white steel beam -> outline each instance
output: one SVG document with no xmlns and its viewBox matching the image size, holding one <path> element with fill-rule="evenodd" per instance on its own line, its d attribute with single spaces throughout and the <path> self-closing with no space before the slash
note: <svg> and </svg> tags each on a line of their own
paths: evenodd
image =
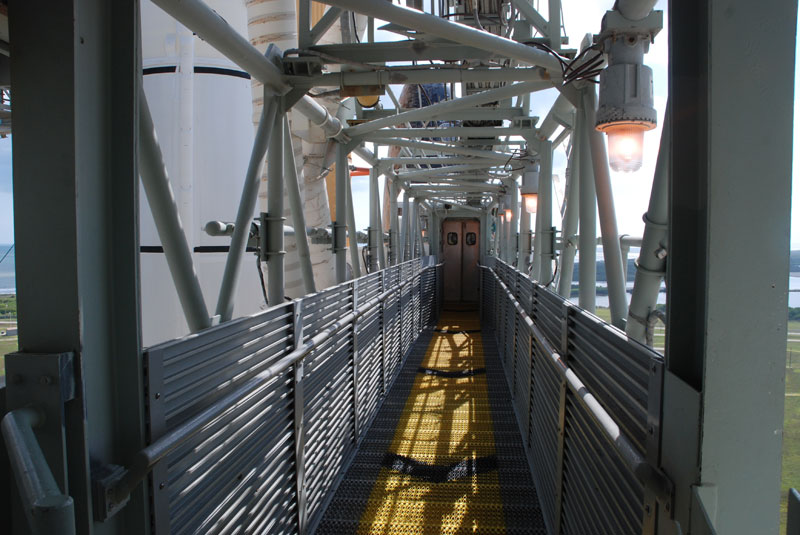
<svg viewBox="0 0 800 535">
<path fill-rule="evenodd" d="M 485 159 L 493 159 L 499 161 L 506 162 L 514 156 L 514 154 L 477 149 L 473 149 L 454 146 L 443 143 L 420 141 L 413 141 L 395 138 L 389 138 L 374 141 L 378 144 L 421 149 L 433 151 L 438 153 L 455 154 L 478 157 Z"/>
<path fill-rule="evenodd" d="M 551 87 L 550 82 L 523 82 L 489 90 L 453 100 L 442 101 L 427 107 L 406 111 L 392 116 L 380 118 L 345 129 L 345 133 L 350 137 L 360 136 L 387 127 L 411 121 L 429 121 L 445 113 L 462 110 L 505 99 L 518 95 L 538 91 Z M 381 3 L 387 7 L 390 5 Z"/>
<path fill-rule="evenodd" d="M 321 2 L 405 26 L 412 29 L 453 41 L 491 51 L 527 64 L 545 67 L 560 77 L 561 71 L 560 62 L 547 52 L 530 47 L 518 42 L 508 39 L 461 24 L 452 22 L 436 16 L 386 2 L 376 2 L 372 0 L 321 0 Z"/>
</svg>

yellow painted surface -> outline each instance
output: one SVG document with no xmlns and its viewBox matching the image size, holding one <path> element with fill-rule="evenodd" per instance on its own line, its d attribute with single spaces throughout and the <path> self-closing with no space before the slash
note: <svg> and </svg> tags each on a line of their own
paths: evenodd
<svg viewBox="0 0 800 535">
<path fill-rule="evenodd" d="M 469 475 L 453 481 L 434 483 L 382 467 L 359 525 L 359 533 L 372 534 L 505 533 L 504 519 L 497 470 Z M 450 465 L 465 460 L 496 455 L 485 373 L 465 377 L 451 378 L 418 373 L 397 425 L 390 452 L 432 465 Z M 447 371 L 484 368 L 483 348 L 480 333 L 436 332 L 420 365 L 425 368 Z M 443 312 L 438 328 L 452 331 L 480 329 L 476 312 Z"/>
</svg>

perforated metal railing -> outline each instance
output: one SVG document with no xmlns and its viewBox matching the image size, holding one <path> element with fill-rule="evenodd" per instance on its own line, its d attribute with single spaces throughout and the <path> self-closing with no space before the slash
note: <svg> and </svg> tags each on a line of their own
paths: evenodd
<svg viewBox="0 0 800 535">
<path fill-rule="evenodd" d="M 154 533 L 225 533 L 235 528 L 248 533 L 305 533 L 316 524 L 387 390 L 401 368 L 402 360 L 422 329 L 435 324 L 441 300 L 441 269 L 432 257 L 410 261 L 251 316 L 229 322 L 198 334 L 150 348 L 145 355 L 148 441 L 155 442 L 194 420 L 214 406 L 223 406 L 202 427 L 155 466 L 149 478 Z"/>
<path fill-rule="evenodd" d="M 656 500 L 669 503 L 672 483 L 658 470 L 663 356 L 629 338 L 622 332 L 569 302 L 500 260 L 490 257 L 482 270 L 481 312 L 483 329 L 493 329 L 512 395 L 530 466 L 549 531 L 556 534 L 631 533 L 654 533 L 656 524 Z"/>
</svg>

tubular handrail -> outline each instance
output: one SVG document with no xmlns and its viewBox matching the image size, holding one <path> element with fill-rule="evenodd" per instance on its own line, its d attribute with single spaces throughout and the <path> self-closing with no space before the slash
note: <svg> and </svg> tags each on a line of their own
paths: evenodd
<svg viewBox="0 0 800 535">
<path fill-rule="evenodd" d="M 8 452 L 11 466 L 31 531 L 35 533 L 62 533 L 70 535 L 75 533 L 74 500 L 68 495 L 63 494 L 56 481 L 32 429 L 43 424 L 44 416 L 42 412 L 33 408 L 27 407 L 13 410 L 5 415 L 2 420 L 2 433 Z"/>
<path fill-rule="evenodd" d="M 316 347 L 323 344 L 334 335 L 383 302 L 391 295 L 402 290 L 406 286 L 414 282 L 414 278 L 404 281 L 400 281 L 397 286 L 389 289 L 359 306 L 355 311 L 349 313 L 255 376 L 243 383 L 232 392 L 218 400 L 206 409 L 164 435 L 137 453 L 131 466 L 123 470 L 119 477 L 115 478 L 106 490 L 106 496 L 112 503 L 121 504 L 155 465 L 182 444 L 196 435 L 208 424 L 242 399 L 284 372 L 306 356 Z M 436 269 L 444 264 L 440 263 L 421 267 L 419 275 L 430 269 Z"/>
<path fill-rule="evenodd" d="M 616 422 L 563 359 L 560 353 L 556 351 L 507 286 L 491 267 L 481 265 L 480 267 L 491 272 L 527 326 L 536 342 L 556 367 L 561 376 L 584 408 L 598 423 L 606 436 L 641 483 L 647 488 L 651 489 L 659 500 L 666 504 L 670 501 L 673 490 L 673 483 L 658 468 L 651 465 L 638 451 Z"/>
</svg>

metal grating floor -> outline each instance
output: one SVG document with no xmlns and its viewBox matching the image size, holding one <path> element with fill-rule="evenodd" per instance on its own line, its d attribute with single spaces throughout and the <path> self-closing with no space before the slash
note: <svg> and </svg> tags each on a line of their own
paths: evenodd
<svg viewBox="0 0 800 535">
<path fill-rule="evenodd" d="M 474 533 L 545 534 L 546 530 L 529 470 L 502 367 L 490 335 L 483 342 L 477 311 L 454 308 L 443 312 L 436 330 L 421 335 L 365 437 L 352 464 L 338 488 L 317 529 L 317 534 L 383 534 Z"/>
</svg>

